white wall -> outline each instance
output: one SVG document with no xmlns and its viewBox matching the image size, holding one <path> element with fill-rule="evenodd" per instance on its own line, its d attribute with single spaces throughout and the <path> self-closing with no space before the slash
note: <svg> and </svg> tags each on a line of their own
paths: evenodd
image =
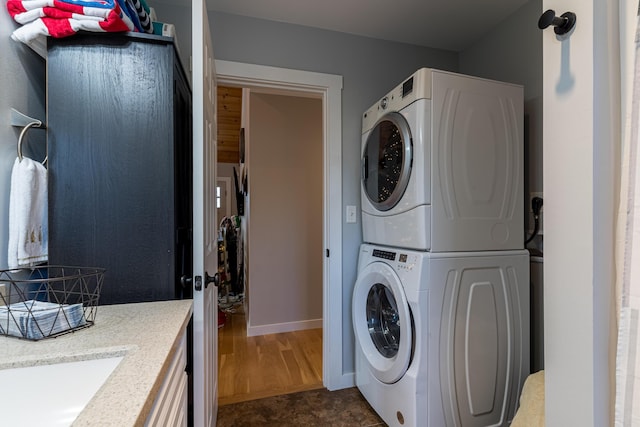
<svg viewBox="0 0 640 427">
<path fill-rule="evenodd" d="M 255 335 L 321 326 L 322 310 L 322 248 L 323 143 L 322 100 L 317 99 L 264 94 L 252 92 L 250 99 L 249 125 L 250 129 L 248 179 L 250 205 L 248 237 L 250 242 L 249 291 L 248 335 Z"/>
<path fill-rule="evenodd" d="M 45 121 L 45 64 L 44 60 L 23 44 L 10 39 L 11 32 L 18 27 L 9 16 L 5 6 L 0 9 L 0 269 L 7 268 L 8 225 L 9 199 L 11 170 L 16 157 L 17 141 L 20 129 L 10 126 L 10 108 L 14 108 L 32 117 Z M 27 134 L 28 140 L 26 144 L 24 153 L 30 155 L 37 159 L 41 159 L 46 138 L 43 130 L 32 129 Z"/>
<path fill-rule="evenodd" d="M 544 179 L 545 213 L 545 320 L 546 420 L 550 427 L 571 425 L 592 426 L 609 425 L 609 351 L 612 278 L 613 213 L 617 202 L 614 174 L 618 148 L 610 143 L 618 140 L 615 134 L 616 106 L 613 98 L 619 89 L 616 85 L 616 30 L 614 2 L 570 0 L 533 0 L 460 55 L 460 71 L 523 84 L 525 88 L 525 111 L 529 116 L 529 191 L 541 191 Z M 543 11 L 550 8 L 560 14 L 569 10 L 578 14 L 578 24 L 574 34 L 565 41 L 558 41 L 551 28 L 543 31 L 537 30 L 537 21 Z"/>
<path fill-rule="evenodd" d="M 545 408 L 547 426 L 611 426 L 609 400 L 612 390 L 609 382 L 610 316 L 612 307 L 613 273 L 613 236 L 617 189 L 614 176 L 619 160 L 617 156 L 619 145 L 619 75 L 617 3 L 609 0 L 543 0 L 543 10 L 552 9 L 559 14 L 569 10 L 577 14 L 577 23 L 574 31 L 569 37 L 558 39 L 551 28 L 543 31 L 544 165 L 545 199 L 545 269 L 544 273 L 546 401 Z"/>
</svg>

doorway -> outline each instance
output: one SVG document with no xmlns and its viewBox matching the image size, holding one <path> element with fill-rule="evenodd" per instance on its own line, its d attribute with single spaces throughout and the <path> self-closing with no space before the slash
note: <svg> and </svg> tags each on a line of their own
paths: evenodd
<svg viewBox="0 0 640 427">
<path fill-rule="evenodd" d="M 342 165 L 341 103 L 342 77 L 331 75 L 225 61 L 216 61 L 218 84 L 262 89 L 275 94 L 298 94 L 302 96 L 319 95 L 322 100 L 323 124 L 323 224 L 322 228 L 323 250 L 322 256 L 323 262 L 323 304 L 322 328 L 323 334 L 323 383 L 326 388 L 333 390 L 353 386 L 353 374 L 343 374 L 343 335 L 350 336 L 343 333 L 342 268 L 342 177 L 341 173 Z"/>
<path fill-rule="evenodd" d="M 243 130 L 246 156 L 237 156 L 242 177 L 248 176 L 250 184 L 241 178 L 242 198 L 247 207 L 237 223 L 242 225 L 235 234 L 243 237 L 237 246 L 246 248 L 245 262 L 239 262 L 245 272 L 243 295 L 220 288 L 219 304 L 224 314 L 224 325 L 219 331 L 219 403 L 225 404 L 322 387 L 322 266 L 323 262 L 322 219 L 322 179 L 323 173 L 322 102 L 319 97 L 305 97 L 264 93 L 256 89 L 243 89 L 242 116 L 235 130 L 237 144 L 240 124 Z M 219 86 L 219 122 L 229 121 L 231 102 L 224 104 L 233 88 Z M 227 129 L 218 136 L 230 152 L 231 129 Z"/>
</svg>

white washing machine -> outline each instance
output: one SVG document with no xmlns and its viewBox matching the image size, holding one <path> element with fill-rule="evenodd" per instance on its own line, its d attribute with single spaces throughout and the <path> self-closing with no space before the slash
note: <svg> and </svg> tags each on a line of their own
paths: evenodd
<svg viewBox="0 0 640 427">
<path fill-rule="evenodd" d="M 523 90 L 520 86 L 424 68 L 419 70 L 391 91 L 363 114 L 362 139 L 362 213 L 363 241 L 370 243 L 438 252 L 524 249 L 523 156 Z"/>
<path fill-rule="evenodd" d="M 356 385 L 369 403 L 389 426 L 430 427 L 459 426 L 465 427 L 488 426 L 508 426 L 514 416 L 523 383 L 529 372 L 529 256 L 526 250 L 476 253 L 434 253 L 363 244 L 360 250 L 357 281 L 354 288 L 352 318 L 356 339 Z"/>
</svg>

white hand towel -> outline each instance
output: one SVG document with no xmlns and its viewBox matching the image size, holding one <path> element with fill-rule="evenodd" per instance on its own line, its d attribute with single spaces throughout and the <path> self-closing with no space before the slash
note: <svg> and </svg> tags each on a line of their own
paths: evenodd
<svg viewBox="0 0 640 427">
<path fill-rule="evenodd" d="M 42 164 L 24 156 L 21 162 L 19 158 L 15 160 L 12 172 L 10 194 L 8 264 L 9 268 L 31 265 L 48 260 L 48 224 L 47 201 L 47 170 Z"/>
</svg>

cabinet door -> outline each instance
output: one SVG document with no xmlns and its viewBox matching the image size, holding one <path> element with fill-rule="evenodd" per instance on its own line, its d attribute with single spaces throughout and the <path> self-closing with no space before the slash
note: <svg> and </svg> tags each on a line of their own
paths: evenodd
<svg viewBox="0 0 640 427">
<path fill-rule="evenodd" d="M 186 332 L 185 332 L 176 351 L 159 392 L 155 400 L 150 414 L 145 422 L 145 426 L 169 426 L 174 427 L 187 426 L 188 396 L 187 389 L 186 358 L 187 360 Z"/>
<path fill-rule="evenodd" d="M 168 43 L 152 43 L 136 41 L 124 36 L 106 37 L 92 34 L 65 39 L 49 40 L 47 67 L 48 73 L 49 217 L 49 250 L 51 263 L 102 267 L 107 269 L 100 300 L 104 304 L 173 299 L 175 295 L 174 220 L 173 56 L 173 46 Z"/>
<path fill-rule="evenodd" d="M 191 93 L 181 68 L 178 63 L 176 57 L 174 89 L 174 145 L 175 167 L 175 221 L 176 233 L 175 252 L 176 258 L 174 279 L 177 287 L 177 297 L 183 299 L 192 298 L 192 289 L 184 279 L 192 277 L 193 251 L 192 233 L 193 221 L 193 150 L 192 143 L 193 139 Z"/>
</svg>

